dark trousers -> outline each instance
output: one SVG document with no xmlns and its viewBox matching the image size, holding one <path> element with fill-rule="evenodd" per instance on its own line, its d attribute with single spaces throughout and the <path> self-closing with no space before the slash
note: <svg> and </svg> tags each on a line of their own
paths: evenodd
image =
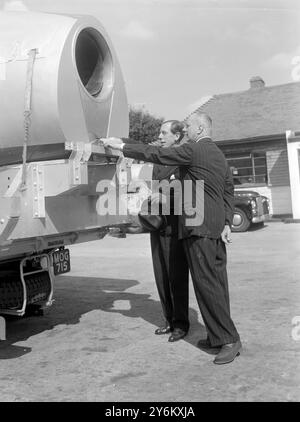
<svg viewBox="0 0 300 422">
<path fill-rule="evenodd" d="M 154 274 L 164 316 L 169 325 L 173 328 L 180 328 L 187 332 L 189 328 L 188 309 L 188 285 L 189 277 L 188 266 L 183 247 L 183 242 L 178 240 L 176 236 L 168 236 L 157 231 L 150 233 L 151 246 Z"/>
<path fill-rule="evenodd" d="M 230 316 L 230 310 L 228 284 L 226 265 L 226 247 L 224 243 L 221 239 L 214 239 L 193 236 L 182 240 L 193 282 L 196 297 L 201 314 L 207 330 L 208 338 L 212 346 L 217 346 L 235 342 L 239 339 L 239 335 Z"/>
</svg>

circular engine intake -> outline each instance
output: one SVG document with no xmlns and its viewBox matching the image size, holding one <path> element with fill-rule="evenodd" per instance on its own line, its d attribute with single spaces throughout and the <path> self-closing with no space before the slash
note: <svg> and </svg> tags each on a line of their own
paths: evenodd
<svg viewBox="0 0 300 422">
<path fill-rule="evenodd" d="M 76 41 L 75 50 L 75 55 L 77 70 L 81 81 L 88 93 L 96 99 L 100 94 L 105 95 L 111 89 L 113 81 L 112 80 L 112 60 L 109 48 L 104 39 L 98 31 L 92 28 L 84 28 L 79 34 Z"/>
</svg>

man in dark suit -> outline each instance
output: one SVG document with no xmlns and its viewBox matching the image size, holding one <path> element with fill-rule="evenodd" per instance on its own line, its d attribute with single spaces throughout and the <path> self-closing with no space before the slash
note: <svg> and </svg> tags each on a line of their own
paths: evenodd
<svg viewBox="0 0 300 422">
<path fill-rule="evenodd" d="M 184 251 L 182 242 L 178 240 L 178 216 L 174 214 L 174 201 L 177 195 L 170 191 L 171 198 L 167 198 L 170 202 L 170 214 L 166 216 L 167 225 L 164 229 L 150 232 L 150 236 L 152 257 L 155 279 L 165 319 L 165 325 L 156 329 L 154 333 L 158 335 L 171 333 L 168 339 L 169 342 L 174 342 L 183 338 L 187 333 L 189 328 L 188 309 L 188 283 L 189 279 L 188 266 Z M 159 146 L 165 148 L 177 145 L 181 142 L 184 136 L 184 124 L 176 120 L 163 121 L 158 139 L 155 143 Z M 179 177 L 179 171 L 178 167 L 173 167 L 156 164 L 153 167 L 152 179 L 159 182 L 163 180 L 170 181 Z M 152 196 L 152 202 L 159 200 L 162 201 L 164 196 L 157 192 L 159 196 Z"/>
<path fill-rule="evenodd" d="M 180 165 L 180 177 L 183 187 L 183 213 L 179 216 L 178 235 L 182 241 L 192 278 L 199 307 L 207 332 L 207 339 L 203 344 L 218 351 L 213 363 L 224 364 L 233 361 L 239 354 L 242 347 L 238 333 L 230 315 L 229 297 L 226 264 L 226 244 L 230 242 L 230 227 L 232 223 L 232 214 L 228 210 L 233 209 L 233 184 L 227 162 L 222 152 L 211 139 L 212 125 L 210 117 L 203 113 L 195 113 L 187 120 L 187 136 L 192 141 L 178 147 L 162 148 L 154 146 L 134 145 L 127 145 L 117 138 L 110 138 L 103 141 L 106 146 L 122 150 L 125 156 L 164 165 Z"/>
</svg>

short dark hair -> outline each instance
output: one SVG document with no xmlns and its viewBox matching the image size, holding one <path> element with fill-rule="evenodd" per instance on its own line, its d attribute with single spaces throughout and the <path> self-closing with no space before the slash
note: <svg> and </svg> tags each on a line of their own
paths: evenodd
<svg viewBox="0 0 300 422">
<path fill-rule="evenodd" d="M 185 126 L 183 122 L 176 120 L 167 120 L 162 123 L 162 125 L 166 123 L 171 123 L 170 128 L 170 129 L 173 134 L 180 133 L 180 138 L 179 136 L 178 142 L 180 142 L 184 136 L 184 130 Z"/>
</svg>

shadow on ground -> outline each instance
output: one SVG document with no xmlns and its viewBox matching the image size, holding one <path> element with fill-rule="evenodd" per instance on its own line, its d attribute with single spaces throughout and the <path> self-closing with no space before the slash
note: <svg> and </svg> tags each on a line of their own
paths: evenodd
<svg viewBox="0 0 300 422">
<path fill-rule="evenodd" d="M 6 318 L 7 324 L 7 340 L 0 343 L 0 359 L 12 359 L 23 355 L 30 352 L 32 348 L 16 346 L 14 343 L 24 341 L 31 337 L 47 330 L 51 330 L 56 326 L 62 324 L 78 324 L 82 315 L 95 310 L 101 310 L 106 312 L 117 313 L 129 318 L 142 318 L 154 327 L 149 329 L 149 335 L 153 334 L 156 327 L 162 324 L 163 320 L 161 306 L 160 302 L 153 300 L 149 294 L 145 294 L 128 292 L 127 290 L 139 284 L 138 280 L 106 279 L 102 278 L 82 277 L 62 276 L 57 278 L 55 285 L 54 297 L 55 301 L 54 305 L 46 312 L 44 316 L 32 316 L 20 318 Z M 189 313 L 191 327 L 190 332 L 196 333 L 193 335 L 189 334 L 185 340 L 191 344 L 195 345 L 200 338 L 205 338 L 206 334 L 205 327 L 198 322 L 198 315 L 196 311 L 190 308 Z M 113 304 L 117 301 L 129 301 L 130 305 L 130 309 L 123 310 L 115 309 Z"/>
<path fill-rule="evenodd" d="M 262 222 L 262 223 L 251 224 L 248 230 L 248 231 L 252 232 L 254 231 L 263 230 L 267 228 L 268 226 L 268 225 Z"/>
</svg>

